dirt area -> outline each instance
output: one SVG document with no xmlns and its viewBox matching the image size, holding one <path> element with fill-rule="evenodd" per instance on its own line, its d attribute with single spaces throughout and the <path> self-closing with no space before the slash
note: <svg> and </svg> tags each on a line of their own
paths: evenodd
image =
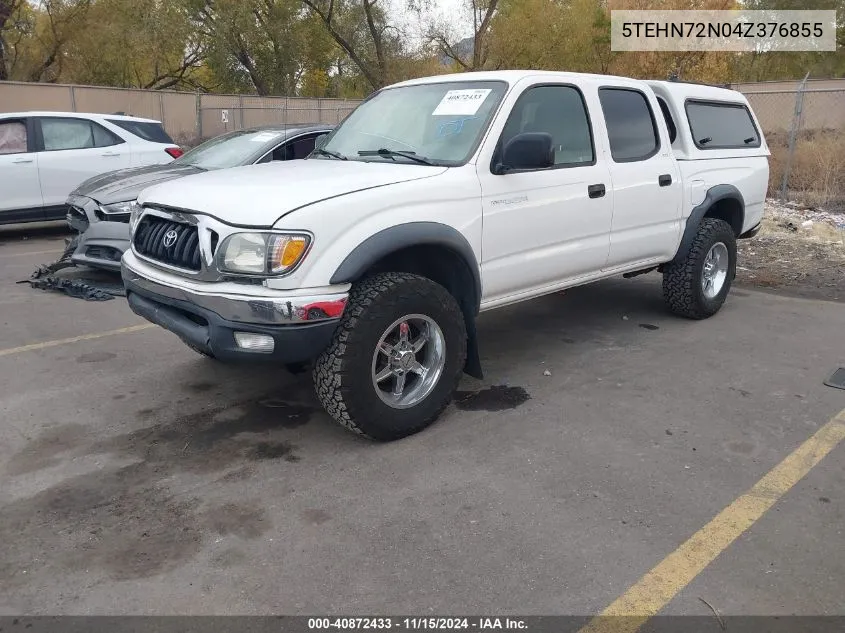
<svg viewBox="0 0 845 633">
<path fill-rule="evenodd" d="M 845 302 L 845 214 L 828 212 L 821 209 L 809 209 L 790 203 L 783 204 L 773 200 L 768 200 L 762 230 L 755 239 L 741 240 L 738 245 L 738 264 L 736 285 L 771 290 L 795 296 Z"/>
</svg>

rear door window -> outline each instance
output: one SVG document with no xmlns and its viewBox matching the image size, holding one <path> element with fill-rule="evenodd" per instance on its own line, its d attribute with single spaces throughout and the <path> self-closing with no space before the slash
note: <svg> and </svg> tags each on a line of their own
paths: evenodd
<svg viewBox="0 0 845 633">
<path fill-rule="evenodd" d="M 701 149 L 750 148 L 760 147 L 761 143 L 760 136 L 747 107 L 743 104 L 737 104 L 722 102 L 708 102 L 691 100 L 686 102 L 686 111 L 694 142 Z"/>
<path fill-rule="evenodd" d="M 645 160 L 656 154 L 660 145 L 657 129 L 651 108 L 644 94 L 638 90 L 619 88 L 602 88 L 598 91 L 607 129 L 612 157 L 615 162 L 631 162 Z"/>
<path fill-rule="evenodd" d="M 112 119 L 105 119 L 110 123 L 123 129 L 144 140 L 157 143 L 173 144 L 174 142 L 164 129 L 160 123 L 128 120 Z"/>
<path fill-rule="evenodd" d="M 7 154 L 26 153 L 28 150 L 28 141 L 27 128 L 25 122 L 16 120 L 14 121 L 0 121 L 0 155 Z"/>
<path fill-rule="evenodd" d="M 97 123 L 86 119 L 66 118 L 41 118 L 40 122 L 43 151 L 55 151 L 114 146 L 124 141 Z"/>
</svg>

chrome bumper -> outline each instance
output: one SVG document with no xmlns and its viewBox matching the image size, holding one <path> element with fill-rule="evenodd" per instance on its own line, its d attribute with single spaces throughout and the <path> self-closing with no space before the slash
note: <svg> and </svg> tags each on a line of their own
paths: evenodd
<svg viewBox="0 0 845 633">
<path fill-rule="evenodd" d="M 141 260 L 130 249 L 125 252 L 121 261 L 121 273 L 126 286 L 171 300 L 184 302 L 214 313 L 227 321 L 265 326 L 301 324 L 311 324 L 323 321 L 339 320 L 348 301 L 348 285 L 315 289 L 277 290 L 257 285 L 250 285 L 231 282 L 201 282 L 185 278 L 160 270 Z"/>
</svg>

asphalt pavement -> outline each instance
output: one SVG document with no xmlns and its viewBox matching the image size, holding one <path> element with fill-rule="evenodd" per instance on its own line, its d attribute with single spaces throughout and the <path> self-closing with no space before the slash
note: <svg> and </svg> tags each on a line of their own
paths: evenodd
<svg viewBox="0 0 845 633">
<path fill-rule="evenodd" d="M 390 445 L 369 443 L 338 427 L 319 408 L 308 377 L 269 366 L 225 366 L 195 355 L 174 336 L 135 317 L 123 300 L 88 302 L 14 283 L 62 252 L 61 232 L 0 235 L 0 473 L 0 614 L 311 614 L 442 613 L 596 614 L 612 603 L 818 432 L 845 407 L 845 392 L 822 385 L 836 367 L 845 366 L 845 305 L 736 289 L 719 315 L 700 323 L 674 318 L 663 307 L 657 275 L 598 283 L 482 315 L 479 325 L 485 380 L 464 379 L 455 403 L 433 428 Z M 828 439 L 827 453 L 807 474 L 771 493 L 772 506 L 668 595 L 660 613 L 712 615 L 710 604 L 722 614 L 844 614 L 845 445 Z"/>
</svg>

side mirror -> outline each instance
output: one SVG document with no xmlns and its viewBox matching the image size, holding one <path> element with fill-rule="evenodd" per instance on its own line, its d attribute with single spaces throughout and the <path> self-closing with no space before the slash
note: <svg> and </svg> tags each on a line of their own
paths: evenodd
<svg viewBox="0 0 845 633">
<path fill-rule="evenodd" d="M 496 173 L 501 174 L 514 170 L 544 169 L 554 165 L 554 153 L 551 135 L 547 133 L 531 132 L 517 134 L 509 140 L 503 149 L 501 163 L 496 166 Z"/>
<path fill-rule="evenodd" d="M 327 140 L 328 135 L 329 134 L 325 133 L 316 137 L 315 142 L 315 147 L 318 148 L 322 148 Z"/>
</svg>

